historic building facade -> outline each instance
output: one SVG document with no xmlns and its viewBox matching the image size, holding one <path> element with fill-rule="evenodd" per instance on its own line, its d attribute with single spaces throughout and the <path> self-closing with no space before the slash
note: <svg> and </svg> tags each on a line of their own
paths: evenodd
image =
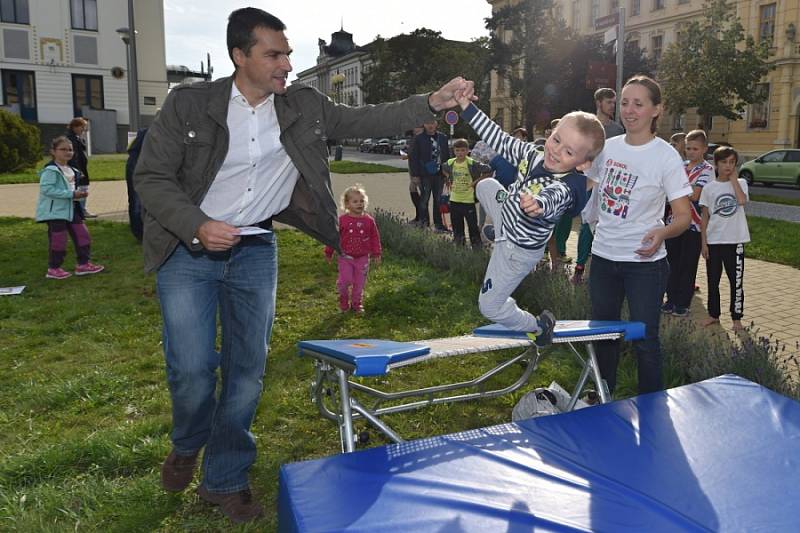
<svg viewBox="0 0 800 533">
<path fill-rule="evenodd" d="M 101 130 L 105 141 L 109 132 L 115 149 L 125 148 L 129 120 L 127 47 L 116 30 L 129 27 L 127 0 L 3 0 L 0 4 L 0 76 L 2 88 L 2 107 L 20 115 L 27 121 L 39 125 L 44 141 L 63 131 L 74 116 L 87 115 L 92 122 L 95 143 Z M 168 91 L 165 55 L 163 0 L 136 0 L 134 20 L 137 36 L 138 89 L 141 125 L 149 124 L 163 103 Z"/>
<path fill-rule="evenodd" d="M 714 142 L 727 142 L 733 145 L 746 157 L 753 157 L 770 149 L 788 147 L 800 147 L 800 37 L 797 33 L 800 22 L 800 0 L 734 0 L 737 14 L 747 34 L 771 43 L 769 61 L 776 68 L 766 76 L 759 88 L 767 97 L 764 103 L 749 106 L 741 119 L 735 122 L 715 116 L 709 129 L 710 139 Z M 626 40 L 634 41 L 649 54 L 657 59 L 668 46 L 677 41 L 680 33 L 689 21 L 702 17 L 704 0 L 555 0 L 555 13 L 581 34 L 603 34 L 616 23 L 617 7 L 625 7 Z M 493 74 L 491 101 L 492 114 L 502 120 L 514 122 L 514 111 L 517 107 L 510 97 L 503 81 Z M 659 134 L 666 137 L 677 131 L 688 131 L 697 127 L 699 119 L 693 109 L 680 116 L 664 116 L 660 122 Z M 514 0 L 488 0 L 494 11 Z"/>
</svg>

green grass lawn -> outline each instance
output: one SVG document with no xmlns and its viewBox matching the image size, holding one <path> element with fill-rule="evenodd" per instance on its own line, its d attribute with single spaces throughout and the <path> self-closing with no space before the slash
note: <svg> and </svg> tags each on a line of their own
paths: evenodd
<svg viewBox="0 0 800 533">
<path fill-rule="evenodd" d="M 260 448 L 250 481 L 267 511 L 264 521 L 234 529 L 218 511 L 199 501 L 192 488 L 181 494 L 167 494 L 159 488 L 159 465 L 170 449 L 170 401 L 166 385 L 160 334 L 161 324 L 153 277 L 143 274 L 140 249 L 125 224 L 92 220 L 93 260 L 106 266 L 106 272 L 90 277 L 45 280 L 47 240 L 45 227 L 25 219 L 0 218 L 0 249 L 15 251 L 0 256 L 2 286 L 27 285 L 23 295 L 0 297 L 2 387 L 0 395 L 0 529 L 33 532 L 70 531 L 275 531 L 279 468 L 283 463 L 337 454 L 340 450 L 337 427 L 320 417 L 310 398 L 311 362 L 297 357 L 296 342 L 313 338 L 380 338 L 414 340 L 464 334 L 483 322 L 475 303 L 479 283 L 461 269 L 464 259 L 481 262 L 486 258 L 457 250 L 431 234 L 384 222 L 386 246 L 383 265 L 371 271 L 365 295 L 366 316 L 340 315 L 335 292 L 336 268 L 324 261 L 322 246 L 297 231 L 279 231 L 280 251 L 278 303 L 262 399 L 252 429 Z M 443 434 L 510 421 L 512 407 L 523 393 L 554 380 L 570 388 L 579 373 L 573 358 L 561 348 L 550 348 L 530 384 L 515 394 L 496 399 L 449 404 L 390 416 L 387 421 L 403 436 L 411 438 Z M 732 357 L 727 347 L 712 358 L 714 340 L 703 334 L 703 346 L 694 345 L 684 326 L 664 325 L 665 381 L 671 386 L 731 371 L 752 379 L 765 376 L 764 358 Z M 368 384 L 391 389 L 419 387 L 475 377 L 507 355 L 490 353 L 479 357 L 444 359 L 397 371 Z M 572 287 L 562 275 L 542 272 L 518 296 L 524 306 L 539 309 L 531 300 L 544 297 L 561 314 L 582 316 L 567 307 L 580 291 L 579 307 L 586 308 L 585 287 Z M 619 370 L 618 398 L 634 394 L 636 375 L 632 358 L 625 356 Z M 388 442 L 373 432 L 370 447 Z M 75 260 L 69 256 L 64 267 L 72 269 Z M 693 365 L 691 357 L 700 357 L 701 365 Z"/>
<path fill-rule="evenodd" d="M 91 157 L 88 166 L 89 173 L 92 181 L 100 181 L 121 180 L 125 178 L 125 166 L 127 159 L 127 154 L 99 154 Z M 52 159 L 48 157 L 40 160 L 33 168 L 11 173 L 4 173 L 0 174 L 0 184 L 39 183 L 38 171 L 47 163 Z"/>
<path fill-rule="evenodd" d="M 788 265 L 800 269 L 800 224 L 784 221 L 775 220 L 761 217 L 749 216 L 747 218 L 751 236 L 751 242 L 745 246 L 746 257 L 758 259 L 765 261 Z"/>
<path fill-rule="evenodd" d="M 89 171 L 92 181 L 121 180 L 125 178 L 125 166 L 127 159 L 127 154 L 99 154 L 91 157 L 89 163 Z M 330 162 L 332 172 L 343 174 L 362 173 L 368 173 L 407 172 L 407 170 L 386 165 L 343 160 Z M 0 184 L 39 183 L 38 171 L 51 159 L 44 158 L 38 162 L 34 168 L 16 172 L 0 174 Z"/>
<path fill-rule="evenodd" d="M 800 206 L 800 198 L 790 198 L 772 195 L 760 194 L 750 194 L 750 200 L 754 201 L 770 203 L 787 205 Z"/>
<path fill-rule="evenodd" d="M 106 271 L 93 277 L 45 280 L 47 245 L 46 228 L 29 220 L 0 218 L 0 248 L 15 251 L 0 258 L 2 286 L 28 285 L 23 295 L 0 297 L 2 386 L 0 390 L 0 529 L 27 531 L 138 531 L 231 530 L 221 513 L 199 502 L 192 489 L 176 496 L 160 490 L 158 468 L 169 449 L 170 407 L 160 342 L 160 319 L 153 278 L 142 273 L 140 249 L 124 224 L 91 221 L 93 260 L 106 266 Z M 310 361 L 297 358 L 296 342 L 310 338 L 359 337 L 417 339 L 462 334 L 482 322 L 475 301 L 476 289 L 454 273 L 441 272 L 387 250 L 383 265 L 372 270 L 366 292 L 366 317 L 339 314 L 335 294 L 336 268 L 325 263 L 321 245 L 295 231 L 280 231 L 281 254 L 278 305 L 263 395 L 253 429 L 259 444 L 259 456 L 250 478 L 267 510 L 267 518 L 249 531 L 275 530 L 278 467 L 283 463 L 339 453 L 339 437 L 335 425 L 319 417 L 308 390 L 314 370 Z M 419 437 L 452 432 L 507 421 L 520 393 L 500 399 L 456 404 L 391 416 L 390 421 L 404 436 Z M 430 385 L 446 378 L 474 377 L 499 357 L 495 355 L 431 363 L 426 372 L 395 371 L 383 385 Z M 534 385 L 547 385 L 552 379 L 572 384 L 578 375 L 569 358 L 547 358 Z M 374 434 L 371 446 L 387 442 Z M 73 268 L 74 258 L 69 256 L 64 268 Z"/>
</svg>

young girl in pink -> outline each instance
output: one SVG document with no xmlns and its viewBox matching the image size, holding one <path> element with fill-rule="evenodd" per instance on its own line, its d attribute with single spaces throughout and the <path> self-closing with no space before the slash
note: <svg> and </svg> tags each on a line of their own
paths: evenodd
<svg viewBox="0 0 800 533">
<path fill-rule="evenodd" d="M 369 201 L 365 191 L 359 183 L 346 189 L 341 198 L 341 206 L 345 213 L 339 217 L 340 248 L 341 252 L 338 258 L 338 276 L 337 285 L 340 311 L 344 313 L 351 310 L 358 314 L 363 313 L 362 296 L 369 268 L 369 259 L 372 258 L 376 265 L 380 264 L 382 251 L 379 232 L 374 219 L 364 212 Z M 334 249 L 328 246 L 324 250 L 328 263 L 332 260 Z"/>
<path fill-rule="evenodd" d="M 95 274 L 102 271 L 105 267 L 89 262 L 91 240 L 84 222 L 85 212 L 77 201 L 88 196 L 88 192 L 75 187 L 81 178 L 80 171 L 70 166 L 69 162 L 74 152 L 73 145 L 66 136 L 59 136 L 52 141 L 50 150 L 53 160 L 40 171 L 40 189 L 35 217 L 38 222 L 46 222 L 48 226 L 49 256 L 46 278 L 55 279 L 64 279 L 73 275 L 62 268 L 66 253 L 68 236 L 72 238 L 75 246 L 77 258 L 75 274 L 79 276 Z"/>
</svg>

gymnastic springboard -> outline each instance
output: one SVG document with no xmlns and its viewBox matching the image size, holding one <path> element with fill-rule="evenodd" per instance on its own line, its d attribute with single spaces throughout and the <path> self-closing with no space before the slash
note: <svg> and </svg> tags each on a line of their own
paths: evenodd
<svg viewBox="0 0 800 533">
<path fill-rule="evenodd" d="M 441 532 L 580 531 L 800 531 L 800 404 L 740 377 L 728 375 L 698 383 L 562 414 L 285 465 L 280 470 L 279 531 Z"/>
<path fill-rule="evenodd" d="M 428 354 L 431 350 L 426 346 L 416 343 L 374 339 L 344 339 L 342 340 L 318 340 L 300 341 L 297 346 L 301 354 L 306 350 L 331 356 L 351 364 L 355 369 L 354 375 L 361 376 L 385 375 L 389 363 L 401 361 Z"/>
<path fill-rule="evenodd" d="M 641 322 L 584 320 L 560 320 L 556 322 L 553 334 L 554 341 L 610 334 L 620 334 L 628 340 L 638 340 L 645 337 L 645 325 Z M 476 328 L 472 333 L 478 336 L 501 337 L 527 338 L 527 333 L 511 330 L 504 326 L 495 323 Z"/>
</svg>

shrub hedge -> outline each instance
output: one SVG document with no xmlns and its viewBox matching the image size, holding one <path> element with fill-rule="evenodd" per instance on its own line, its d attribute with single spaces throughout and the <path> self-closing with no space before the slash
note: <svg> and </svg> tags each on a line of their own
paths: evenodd
<svg viewBox="0 0 800 533">
<path fill-rule="evenodd" d="M 42 155 L 39 131 L 36 126 L 26 123 L 17 115 L 0 108 L 0 173 L 10 172 L 33 167 Z"/>
</svg>

